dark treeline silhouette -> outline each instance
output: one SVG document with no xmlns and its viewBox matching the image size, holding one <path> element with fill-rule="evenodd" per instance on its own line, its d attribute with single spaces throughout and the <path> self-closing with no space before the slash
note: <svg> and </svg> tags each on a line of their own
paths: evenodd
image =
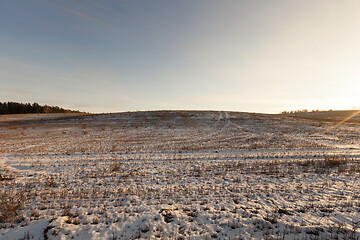
<svg viewBox="0 0 360 240">
<path fill-rule="evenodd" d="M 326 112 L 330 112 L 334 111 L 332 109 L 328 110 L 312 110 L 310 111 L 306 109 L 304 109 L 302 110 L 285 111 L 282 111 L 281 114 L 290 114 L 305 113 L 313 113 Z"/>
<path fill-rule="evenodd" d="M 61 108 L 57 106 L 42 106 L 37 103 L 33 103 L 33 104 L 28 103 L 8 102 L 0 102 L 0 114 L 17 114 L 38 113 L 77 113 L 80 111 L 74 111 L 66 109 Z"/>
</svg>

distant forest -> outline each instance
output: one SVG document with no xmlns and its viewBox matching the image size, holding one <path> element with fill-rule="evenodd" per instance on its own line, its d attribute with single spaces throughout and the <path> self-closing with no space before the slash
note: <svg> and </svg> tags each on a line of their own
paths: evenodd
<svg viewBox="0 0 360 240">
<path fill-rule="evenodd" d="M 305 113 L 313 113 L 326 112 L 330 112 L 334 111 L 332 109 L 328 110 L 312 110 L 310 111 L 306 109 L 302 110 L 298 110 L 288 111 L 282 111 L 281 114 L 290 114 Z"/>
<path fill-rule="evenodd" d="M 79 113 L 79 111 L 74 111 L 66 109 L 61 108 L 57 106 L 51 106 L 43 105 L 45 106 L 40 105 L 37 103 L 30 104 L 30 103 L 7 102 L 0 102 L 0 114 L 18 114 L 39 113 Z"/>
</svg>

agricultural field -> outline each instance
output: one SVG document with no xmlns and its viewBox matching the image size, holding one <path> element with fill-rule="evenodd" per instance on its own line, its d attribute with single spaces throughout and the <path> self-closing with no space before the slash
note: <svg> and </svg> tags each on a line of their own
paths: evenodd
<svg viewBox="0 0 360 240">
<path fill-rule="evenodd" d="M 272 115 L 254 113 L 203 111 L 154 111 L 88 115 L 84 114 L 67 114 L 48 116 L 31 115 L 14 117 L 0 115 L 0 239 L 217 239 L 360 239 L 360 118 L 351 111 L 342 111 Z"/>
</svg>

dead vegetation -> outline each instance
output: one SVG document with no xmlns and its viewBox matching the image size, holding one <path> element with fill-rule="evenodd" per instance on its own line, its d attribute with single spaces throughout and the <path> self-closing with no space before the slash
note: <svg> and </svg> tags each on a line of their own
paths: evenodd
<svg viewBox="0 0 360 240">
<path fill-rule="evenodd" d="M 6 169 L 0 170 L 0 203 L 3 207 L 0 211 L 1 233 L 9 230 L 11 226 L 24 226 L 41 219 L 52 219 L 45 232 L 48 239 L 56 239 L 64 235 L 75 238 L 86 228 L 90 232 L 100 231 L 115 239 L 155 238 L 172 239 L 190 239 L 195 236 L 200 239 L 236 239 L 239 235 L 244 239 L 356 239 L 360 236 L 358 227 L 360 219 L 360 168 L 358 151 L 337 149 L 323 143 L 331 137 L 336 144 L 343 143 L 344 139 L 359 139 L 357 127 L 339 129 L 339 133 L 321 136 L 324 128 L 310 124 L 264 115 L 233 113 L 227 118 L 220 118 L 217 112 L 206 113 L 156 112 L 142 117 L 132 113 L 117 115 L 104 115 L 98 118 L 83 116 L 79 118 L 27 123 L 23 126 L 16 125 L 25 134 L 17 135 L 17 130 L 0 126 L 9 141 L 3 141 L 7 164 L 17 169 L 17 174 Z M 347 136 L 337 141 L 338 136 Z"/>
<path fill-rule="evenodd" d="M 0 223 L 8 223 L 11 225 L 24 221 L 24 218 L 20 212 L 20 211 L 24 204 L 24 197 L 23 192 L 19 191 L 19 189 L 11 187 L 12 188 L 2 189 L 0 191 Z"/>
</svg>

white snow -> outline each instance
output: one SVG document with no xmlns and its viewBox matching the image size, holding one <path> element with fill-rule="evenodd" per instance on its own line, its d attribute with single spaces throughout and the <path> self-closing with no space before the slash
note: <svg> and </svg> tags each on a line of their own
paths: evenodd
<svg viewBox="0 0 360 240">
<path fill-rule="evenodd" d="M 231 112 L 159 111 L 80 116 L 66 118 L 23 121 L 3 121 L 0 125 L 0 199 L 2 206 L 0 213 L 0 239 L 200 239 L 355 239 L 359 237 L 360 213 L 360 155 L 359 142 L 360 124 L 346 123 L 331 131 L 324 131 L 335 123 L 286 116 Z M 20 207 L 14 211 L 5 211 L 19 203 Z"/>
</svg>

